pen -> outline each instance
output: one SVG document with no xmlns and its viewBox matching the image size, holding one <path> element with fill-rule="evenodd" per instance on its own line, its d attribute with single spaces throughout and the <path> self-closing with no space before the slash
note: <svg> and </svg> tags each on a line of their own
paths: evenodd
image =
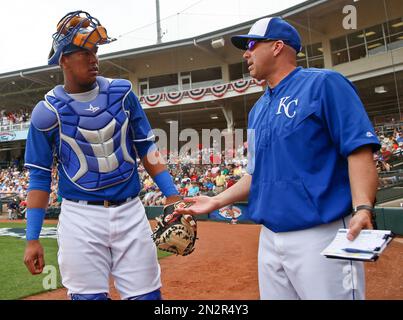
<svg viewBox="0 0 403 320">
<path fill-rule="evenodd" d="M 364 250 L 351 248 L 343 248 L 342 250 L 348 253 L 368 253 L 372 254 L 376 253 L 376 252 L 368 250 Z"/>
</svg>

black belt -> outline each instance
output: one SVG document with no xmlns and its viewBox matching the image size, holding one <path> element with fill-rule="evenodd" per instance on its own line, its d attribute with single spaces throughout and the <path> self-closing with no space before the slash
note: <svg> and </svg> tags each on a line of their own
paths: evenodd
<svg viewBox="0 0 403 320">
<path fill-rule="evenodd" d="M 132 200 L 134 198 L 130 197 L 129 198 L 121 200 L 113 200 L 93 201 L 79 200 L 71 199 L 67 199 L 66 197 L 66 200 L 75 202 L 88 205 L 92 205 L 103 206 L 107 208 L 110 207 L 116 207 L 128 202 Z"/>
</svg>

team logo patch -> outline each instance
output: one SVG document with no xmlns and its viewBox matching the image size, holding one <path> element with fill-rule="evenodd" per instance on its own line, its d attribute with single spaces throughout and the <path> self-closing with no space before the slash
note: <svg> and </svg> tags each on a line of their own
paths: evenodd
<svg viewBox="0 0 403 320">
<path fill-rule="evenodd" d="M 295 117 L 296 113 L 297 113 L 296 108 L 298 105 L 298 98 L 293 100 L 289 100 L 290 96 L 286 96 L 288 97 L 283 97 L 281 98 L 279 103 L 278 108 L 276 115 L 280 115 L 281 113 L 282 115 L 283 111 L 287 118 L 291 119 Z"/>
<path fill-rule="evenodd" d="M 373 137 L 374 135 L 370 132 L 368 131 L 366 134 L 367 137 Z"/>
<path fill-rule="evenodd" d="M 94 113 L 100 109 L 99 107 L 92 106 L 92 103 L 91 105 L 90 103 L 89 108 L 85 109 L 87 111 L 92 111 L 90 112 Z"/>
</svg>

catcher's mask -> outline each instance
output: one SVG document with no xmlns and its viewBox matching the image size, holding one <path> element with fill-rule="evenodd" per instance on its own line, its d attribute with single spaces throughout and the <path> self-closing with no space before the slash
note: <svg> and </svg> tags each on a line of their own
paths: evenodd
<svg viewBox="0 0 403 320">
<path fill-rule="evenodd" d="M 90 50 L 99 45 L 110 43 L 116 39 L 108 37 L 106 29 L 100 24 L 99 20 L 91 16 L 88 12 L 82 11 L 75 11 L 67 14 L 57 23 L 57 31 L 52 35 L 53 41 L 52 47 L 48 57 L 48 65 L 58 65 L 62 55 L 85 49 Z"/>
</svg>

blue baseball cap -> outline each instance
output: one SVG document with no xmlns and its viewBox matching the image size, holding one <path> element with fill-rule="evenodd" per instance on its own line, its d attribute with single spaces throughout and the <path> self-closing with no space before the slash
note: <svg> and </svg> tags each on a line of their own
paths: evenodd
<svg viewBox="0 0 403 320">
<path fill-rule="evenodd" d="M 302 50 L 301 42 L 301 38 L 297 30 L 290 24 L 281 18 L 279 17 L 269 17 L 267 18 L 263 18 L 255 22 L 247 35 L 236 35 L 231 37 L 232 44 L 236 47 L 243 50 L 247 50 L 247 44 L 249 40 L 282 40 L 286 44 L 290 46 L 298 53 Z"/>
</svg>

